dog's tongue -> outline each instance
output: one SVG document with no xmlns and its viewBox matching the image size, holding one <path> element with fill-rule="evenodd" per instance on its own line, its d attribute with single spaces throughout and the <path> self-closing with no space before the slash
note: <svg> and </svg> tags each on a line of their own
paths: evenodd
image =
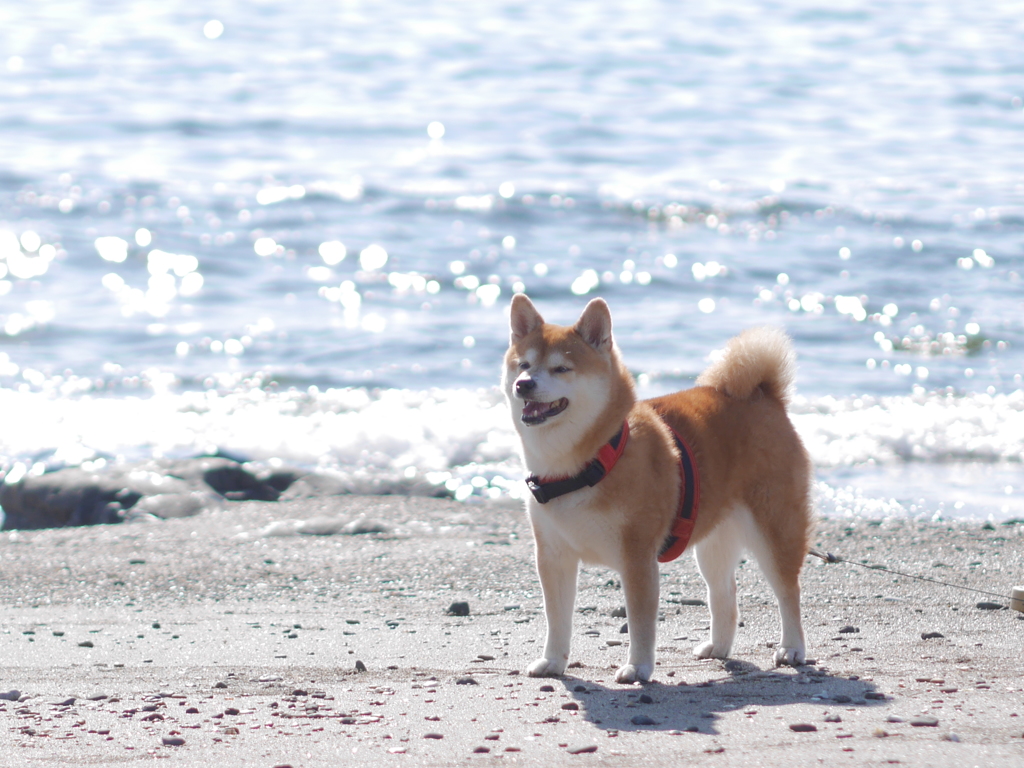
<svg viewBox="0 0 1024 768">
<path fill-rule="evenodd" d="M 528 418 L 535 417 L 547 412 L 552 404 L 539 401 L 528 401 L 524 404 L 523 415 Z"/>
</svg>

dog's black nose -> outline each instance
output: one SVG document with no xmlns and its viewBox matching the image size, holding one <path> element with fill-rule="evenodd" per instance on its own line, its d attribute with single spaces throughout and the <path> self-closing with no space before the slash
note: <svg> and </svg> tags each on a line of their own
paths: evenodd
<svg viewBox="0 0 1024 768">
<path fill-rule="evenodd" d="M 521 378 L 515 382 L 515 391 L 517 395 L 526 395 L 536 389 L 536 383 L 533 379 L 527 378 Z"/>
</svg>

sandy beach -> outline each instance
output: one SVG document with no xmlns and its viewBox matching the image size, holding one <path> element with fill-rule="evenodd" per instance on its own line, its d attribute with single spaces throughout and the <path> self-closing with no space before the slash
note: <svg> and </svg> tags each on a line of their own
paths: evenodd
<svg viewBox="0 0 1024 768">
<path fill-rule="evenodd" d="M 731 660 L 694 661 L 689 650 L 708 630 L 703 583 L 689 555 L 664 569 L 656 680 L 643 686 L 617 686 L 612 672 L 625 656 L 621 593 L 614 572 L 589 567 L 581 571 L 571 674 L 558 679 L 530 679 L 523 672 L 543 644 L 544 623 L 529 530 L 519 505 L 496 503 L 467 506 L 442 499 L 343 496 L 287 502 L 227 502 L 221 511 L 157 522 L 0 533 L 0 720 L 2 765 L 119 765 L 162 759 L 187 765 L 256 766 L 513 764 L 518 765 L 682 765 L 746 766 L 839 765 L 1020 766 L 1024 760 L 1024 682 L 1020 673 L 1024 613 L 976 607 L 992 598 L 843 564 L 829 565 L 809 557 L 802 581 L 809 664 L 794 670 L 770 666 L 779 624 L 773 597 L 752 561 L 741 565 L 738 583 L 743 623 Z M 814 543 L 845 558 L 1005 593 L 1024 579 L 1024 525 L 823 520 Z M 468 604 L 468 616 L 448 612 L 459 602 Z"/>
</svg>

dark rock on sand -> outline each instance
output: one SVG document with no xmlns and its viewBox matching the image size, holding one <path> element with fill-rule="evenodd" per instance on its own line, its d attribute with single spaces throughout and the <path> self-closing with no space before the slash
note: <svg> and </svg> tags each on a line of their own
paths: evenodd
<svg viewBox="0 0 1024 768">
<path fill-rule="evenodd" d="M 447 614 L 455 616 L 468 616 L 470 613 L 469 603 L 465 601 L 455 601 L 449 605 L 446 611 Z"/>
<path fill-rule="evenodd" d="M 921 638 L 924 640 L 942 638 L 945 636 L 941 633 L 936 631 L 932 631 L 930 632 L 925 632 L 921 634 Z"/>
</svg>

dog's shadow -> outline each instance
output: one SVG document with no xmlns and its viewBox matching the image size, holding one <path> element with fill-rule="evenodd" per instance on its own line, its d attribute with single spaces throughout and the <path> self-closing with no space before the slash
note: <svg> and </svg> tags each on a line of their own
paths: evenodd
<svg viewBox="0 0 1024 768">
<path fill-rule="evenodd" d="M 677 683 L 659 670 L 662 679 L 637 686 L 612 687 L 568 675 L 547 681 L 555 692 L 560 684 L 569 695 L 569 701 L 563 704 L 562 721 L 572 718 L 573 702 L 585 720 L 606 731 L 673 731 L 718 734 L 716 724 L 724 713 L 740 711 L 752 718 L 766 709 L 801 703 L 819 703 L 824 707 L 875 706 L 884 704 L 885 697 L 876 691 L 873 683 L 831 675 L 809 665 L 786 671 L 772 669 L 764 670 L 751 663 L 733 659 L 723 661 L 707 662 L 720 665 L 722 677 L 695 684 Z"/>
</svg>

